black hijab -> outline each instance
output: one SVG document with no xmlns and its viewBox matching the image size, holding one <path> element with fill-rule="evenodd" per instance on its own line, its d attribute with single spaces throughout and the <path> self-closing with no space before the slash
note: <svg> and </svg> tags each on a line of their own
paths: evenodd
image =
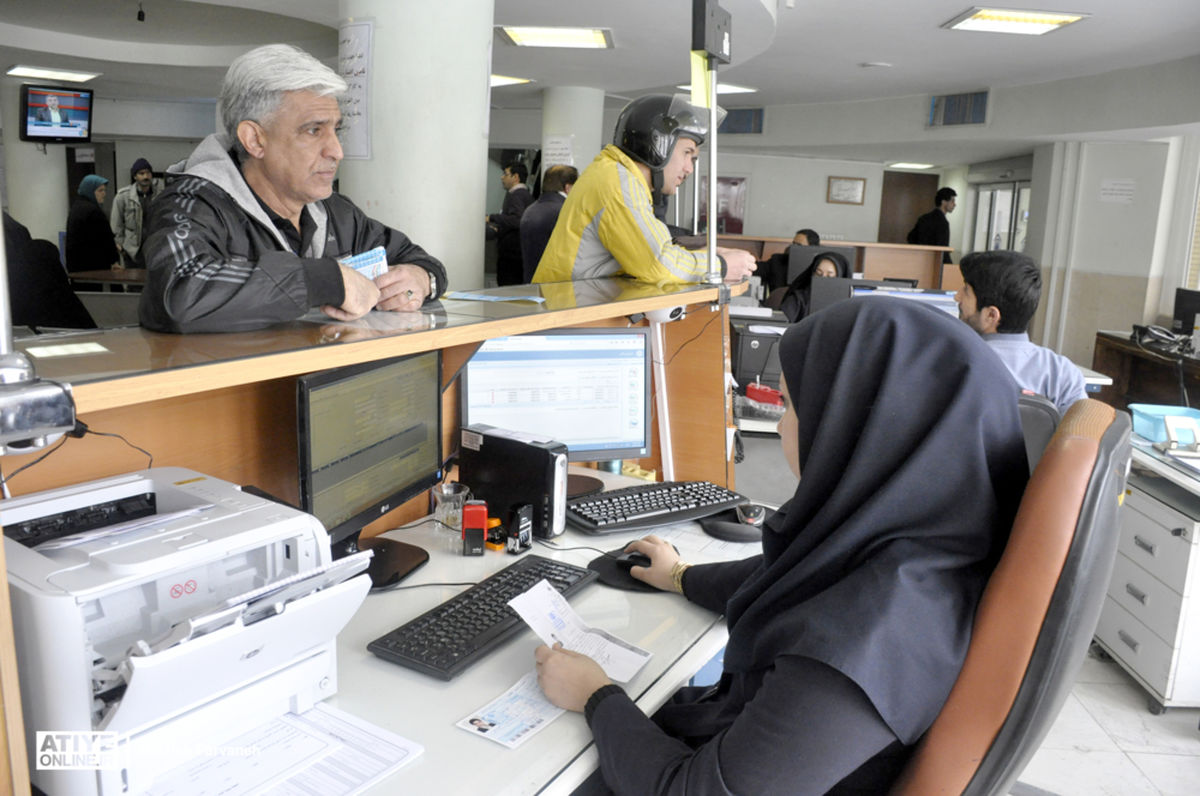
<svg viewBox="0 0 1200 796">
<path fill-rule="evenodd" d="M 1013 380 L 1004 365 L 968 325 L 935 309 L 902 299 L 874 297 L 844 301 L 791 327 L 781 341 L 781 366 L 798 418 L 798 450 L 802 476 L 793 498 L 768 520 L 762 565 L 731 598 L 726 609 L 730 635 L 724 663 L 727 670 L 748 672 L 766 668 L 780 655 L 808 656 L 839 670 L 862 688 L 898 739 L 910 745 L 928 728 L 946 698 L 963 661 L 978 598 L 1007 536 L 1028 475 Z"/>
<path fill-rule="evenodd" d="M 817 267 L 823 260 L 828 260 L 834 264 L 838 277 L 848 278 L 852 275 L 848 261 L 840 252 L 826 251 L 817 254 L 806 268 L 791 282 L 781 303 L 780 308 L 791 322 L 796 322 L 807 316 L 811 303 L 811 287 Z"/>
</svg>

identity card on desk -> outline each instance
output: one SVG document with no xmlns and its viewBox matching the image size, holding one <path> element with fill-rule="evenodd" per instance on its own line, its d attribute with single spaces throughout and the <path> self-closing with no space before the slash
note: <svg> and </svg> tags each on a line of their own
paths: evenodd
<svg viewBox="0 0 1200 796">
<path fill-rule="evenodd" d="M 619 682 L 629 682 L 651 657 L 650 653 L 600 630 L 586 626 L 558 591 L 543 580 L 508 603 L 548 646 L 561 642 L 565 648 L 588 655 L 598 662 L 610 678 Z M 456 726 L 511 748 L 519 746 L 564 712 L 546 699 L 537 683 L 536 673 L 530 673 L 523 677 L 502 695 L 457 722 Z"/>
</svg>

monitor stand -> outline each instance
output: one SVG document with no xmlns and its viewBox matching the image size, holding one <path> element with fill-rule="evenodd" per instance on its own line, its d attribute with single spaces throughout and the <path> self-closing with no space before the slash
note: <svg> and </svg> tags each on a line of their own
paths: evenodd
<svg viewBox="0 0 1200 796">
<path fill-rule="evenodd" d="M 373 537 L 360 540 L 357 546 L 362 550 L 372 550 L 373 554 L 368 570 L 373 589 L 381 589 L 390 587 L 398 583 L 430 560 L 428 552 L 420 547 L 409 543 L 382 537 Z"/>
<path fill-rule="evenodd" d="M 572 499 L 583 497 L 603 491 L 604 487 L 604 482 L 597 478 L 590 476 L 577 473 L 569 473 L 567 483 L 567 498 Z"/>
</svg>

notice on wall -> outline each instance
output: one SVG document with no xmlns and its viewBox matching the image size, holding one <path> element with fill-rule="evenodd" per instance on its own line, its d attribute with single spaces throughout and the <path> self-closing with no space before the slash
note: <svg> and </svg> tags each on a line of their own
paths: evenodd
<svg viewBox="0 0 1200 796">
<path fill-rule="evenodd" d="M 546 135 L 542 143 L 542 157 L 541 161 L 543 171 L 553 165 L 562 165 L 575 166 L 573 149 L 574 135 Z"/>
<path fill-rule="evenodd" d="M 338 61 L 338 72 L 347 82 L 349 89 L 340 104 L 343 120 L 342 145 L 344 157 L 350 159 L 371 159 L 371 145 L 369 115 L 369 83 L 371 67 L 373 22 L 360 20 L 342 23 L 339 28 Z"/>
<path fill-rule="evenodd" d="M 1133 204 L 1136 186 L 1136 179 L 1122 179 L 1108 178 L 1101 181 L 1099 199 L 1103 202 L 1125 204 Z"/>
</svg>

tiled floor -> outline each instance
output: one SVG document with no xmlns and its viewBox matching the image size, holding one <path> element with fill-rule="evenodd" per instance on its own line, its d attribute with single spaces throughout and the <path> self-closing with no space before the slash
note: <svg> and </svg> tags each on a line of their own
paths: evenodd
<svg viewBox="0 0 1200 796">
<path fill-rule="evenodd" d="M 1197 796 L 1200 792 L 1200 709 L 1169 709 L 1157 717 L 1148 710 L 1146 694 L 1117 664 L 1093 647 L 1057 720 L 1011 792 L 1012 796 Z M 746 457 L 736 468 L 736 481 L 743 494 L 765 503 L 778 504 L 789 498 L 796 484 L 784 462 L 776 436 L 746 435 L 743 441 Z"/>
</svg>

